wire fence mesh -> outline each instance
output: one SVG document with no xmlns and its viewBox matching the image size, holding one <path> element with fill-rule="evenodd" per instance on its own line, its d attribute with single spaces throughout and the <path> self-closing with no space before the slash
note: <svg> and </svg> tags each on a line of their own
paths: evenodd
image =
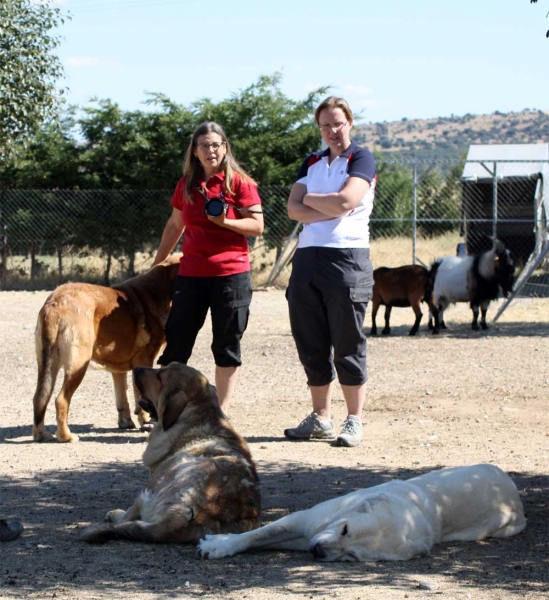
<svg viewBox="0 0 549 600">
<path fill-rule="evenodd" d="M 490 236 L 498 237 L 511 251 L 520 269 L 534 253 L 540 253 L 548 242 L 547 213 L 549 198 L 544 197 L 542 174 L 534 169 L 526 175 L 465 180 L 462 176 L 464 161 L 419 161 L 378 160 L 378 182 L 370 228 L 373 266 L 395 266 L 420 262 L 426 264 L 440 256 L 456 253 L 459 249 L 469 254 L 479 253 L 491 245 Z M 0 289 L 50 289 L 65 281 L 88 281 L 107 284 L 125 278 L 149 267 L 170 211 L 171 190 L 142 191 L 90 190 L 0 190 Z M 259 239 L 249 239 L 255 285 L 286 285 L 289 269 L 288 265 L 296 245 L 299 225 L 287 217 L 286 205 L 291 185 L 283 186 L 260 186 L 259 190 L 264 206 L 265 232 Z M 540 266 L 542 276 L 548 269 L 546 260 Z"/>
</svg>

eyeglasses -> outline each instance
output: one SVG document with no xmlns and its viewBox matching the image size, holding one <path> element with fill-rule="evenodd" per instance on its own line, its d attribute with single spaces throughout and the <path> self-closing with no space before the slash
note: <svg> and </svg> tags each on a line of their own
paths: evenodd
<svg viewBox="0 0 549 600">
<path fill-rule="evenodd" d="M 197 146 L 198 150 L 202 151 L 203 152 L 208 152 L 210 148 L 215 152 L 217 152 L 224 144 L 225 146 L 225 142 L 220 142 L 222 143 L 213 143 L 209 144 L 203 143 L 205 144 L 200 144 Z"/>
<path fill-rule="evenodd" d="M 319 129 L 324 132 L 330 132 L 332 131 L 337 133 L 338 132 L 342 130 L 342 128 L 348 124 L 348 120 L 347 122 L 332 124 L 323 124 L 319 126 Z"/>
</svg>

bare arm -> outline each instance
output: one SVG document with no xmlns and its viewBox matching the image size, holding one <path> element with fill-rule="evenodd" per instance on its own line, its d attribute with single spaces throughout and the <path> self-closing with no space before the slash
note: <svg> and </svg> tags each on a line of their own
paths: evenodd
<svg viewBox="0 0 549 600">
<path fill-rule="evenodd" d="M 263 214 L 254 211 L 262 211 L 262 206 L 259 204 L 247 207 L 241 211 L 243 218 L 237 219 L 228 219 L 225 212 L 216 217 L 207 215 L 209 220 L 222 227 L 246 236 L 259 236 L 263 233 L 264 225 Z M 254 212 L 248 212 L 246 209 Z"/>
<path fill-rule="evenodd" d="M 303 204 L 325 215 L 330 218 L 335 218 L 340 217 L 352 210 L 356 207 L 369 189 L 370 185 L 367 181 L 359 177 L 351 176 L 347 180 L 339 192 L 327 194 L 306 194 L 303 199 Z"/>
<path fill-rule="evenodd" d="M 290 192 L 287 209 L 290 219 L 304 223 L 311 223 L 329 220 L 333 217 L 329 217 L 313 207 L 306 206 L 303 201 L 307 194 L 307 189 L 304 184 L 294 183 Z"/>
<path fill-rule="evenodd" d="M 174 207 L 170 216 L 165 226 L 159 246 L 152 266 L 154 266 L 167 258 L 180 238 L 185 228 L 182 217 L 182 212 Z"/>
</svg>

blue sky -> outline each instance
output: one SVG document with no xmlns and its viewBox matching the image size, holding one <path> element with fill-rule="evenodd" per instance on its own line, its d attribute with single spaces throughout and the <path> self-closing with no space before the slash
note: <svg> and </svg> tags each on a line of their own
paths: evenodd
<svg viewBox="0 0 549 600">
<path fill-rule="evenodd" d="M 518 111 L 527 108 L 549 110 L 549 40 L 544 36 L 549 26 L 549 0 L 539 0 L 536 5 L 527 0 L 352 0 L 345 2 L 318 0 L 138 0 L 54 0 L 71 18 L 58 30 L 63 40 L 58 51 L 65 68 L 69 102 L 85 107 L 94 96 L 115 101 L 125 110 L 144 109 L 145 92 L 160 92 L 186 107 L 201 97 L 219 101 L 254 83 L 260 76 L 282 71 L 282 91 L 293 99 L 303 99 L 310 90 L 331 84 L 333 93 L 346 97 L 355 113 L 362 112 L 362 122 L 472 114 Z"/>
</svg>

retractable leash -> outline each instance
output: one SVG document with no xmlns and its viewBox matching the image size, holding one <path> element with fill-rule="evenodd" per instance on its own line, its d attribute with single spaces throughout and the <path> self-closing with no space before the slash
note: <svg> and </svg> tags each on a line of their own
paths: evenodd
<svg viewBox="0 0 549 600">
<path fill-rule="evenodd" d="M 223 194 L 220 196 L 212 198 L 208 198 L 207 196 L 201 188 L 197 188 L 198 192 L 205 198 L 206 202 L 204 206 L 204 214 L 211 216 L 216 217 L 227 211 L 228 206 L 224 199 Z M 247 212 L 257 214 L 263 214 L 263 211 L 253 210 L 244 207 L 240 208 L 233 206 L 234 209 L 240 212 Z"/>
</svg>

